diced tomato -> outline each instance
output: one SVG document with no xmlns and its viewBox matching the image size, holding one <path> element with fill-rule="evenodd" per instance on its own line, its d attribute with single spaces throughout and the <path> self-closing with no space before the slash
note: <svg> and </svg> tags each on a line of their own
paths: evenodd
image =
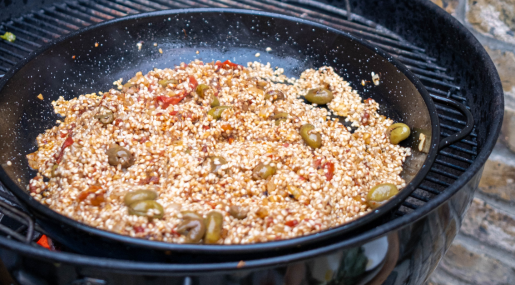
<svg viewBox="0 0 515 285">
<path fill-rule="evenodd" d="M 141 233 L 145 231 L 146 230 L 142 227 L 140 226 L 137 226 L 133 227 L 133 228 L 136 233 Z"/>
<path fill-rule="evenodd" d="M 330 162 L 328 162 L 324 164 L 323 168 L 327 170 L 327 173 L 325 173 L 326 179 L 327 181 L 331 181 L 334 175 L 334 163 Z"/>
<path fill-rule="evenodd" d="M 237 68 L 239 69 L 243 68 L 243 66 L 238 64 L 233 63 L 228 60 L 227 60 L 223 62 L 218 61 L 214 64 L 219 68 L 228 69 L 233 69 Z"/>
<path fill-rule="evenodd" d="M 197 88 L 196 87 L 198 86 L 198 83 L 194 76 L 190 75 L 189 78 L 189 87 L 193 89 L 193 90 Z"/>
<path fill-rule="evenodd" d="M 323 160 L 320 159 L 316 159 L 315 161 L 314 159 L 313 166 L 315 169 L 320 169 L 321 165 L 321 161 Z"/>
<path fill-rule="evenodd" d="M 59 163 L 60 163 L 61 160 L 64 153 L 64 151 L 67 147 L 71 146 L 74 142 L 73 138 L 72 140 L 72 135 L 71 131 L 70 131 L 67 138 L 66 139 L 61 147 L 61 149 L 59 153 L 56 158 L 56 162 Z"/>
<path fill-rule="evenodd" d="M 289 147 L 289 143 L 285 143 L 284 142 L 283 147 Z"/>
<path fill-rule="evenodd" d="M 210 127 L 205 125 L 203 127 L 204 130 L 208 130 Z"/>
<path fill-rule="evenodd" d="M 179 103 L 185 96 L 172 97 L 164 96 L 157 96 L 156 99 L 157 102 L 161 102 L 162 104 L 162 108 L 165 109 L 170 105 L 175 105 Z"/>
<path fill-rule="evenodd" d="M 174 116 L 178 114 L 178 111 L 174 110 L 170 112 L 169 115 Z"/>
<path fill-rule="evenodd" d="M 290 227 L 293 227 L 297 225 L 298 223 L 298 221 L 296 220 L 292 220 L 285 222 L 285 226 L 286 225 Z"/>
<path fill-rule="evenodd" d="M 361 123 L 364 125 L 369 125 L 370 115 L 367 111 L 365 111 L 361 119 Z"/>
<path fill-rule="evenodd" d="M 229 137 L 228 140 L 229 144 L 232 144 L 234 142 L 234 138 L 233 137 Z"/>
</svg>

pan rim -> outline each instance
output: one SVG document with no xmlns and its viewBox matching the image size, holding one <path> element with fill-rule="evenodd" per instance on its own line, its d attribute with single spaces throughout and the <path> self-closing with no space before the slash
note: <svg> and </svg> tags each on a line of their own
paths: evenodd
<svg viewBox="0 0 515 285">
<path fill-rule="evenodd" d="M 53 219 L 57 219 L 69 226 L 90 234 L 118 242 L 158 250 L 167 250 L 179 252 L 191 252 L 207 254 L 232 253 L 248 253 L 299 247 L 306 244 L 311 244 L 355 230 L 388 212 L 407 198 L 425 178 L 436 158 L 438 150 L 436 148 L 440 139 L 439 122 L 436 112 L 436 108 L 428 92 L 418 78 L 401 63 L 380 48 L 373 45 L 348 33 L 314 22 L 295 17 L 274 13 L 253 10 L 220 8 L 191 8 L 166 10 L 136 14 L 105 21 L 73 32 L 41 47 L 16 65 L 0 80 L 0 91 L 6 85 L 7 81 L 29 62 L 39 56 L 44 52 L 61 43 L 91 30 L 123 21 L 169 15 L 200 13 L 228 13 L 276 18 L 297 22 L 325 30 L 334 34 L 348 38 L 360 44 L 374 52 L 386 60 L 406 76 L 419 92 L 428 110 L 432 128 L 431 148 L 421 168 L 413 180 L 392 199 L 387 203 L 374 211 L 345 224 L 312 234 L 284 240 L 250 244 L 222 245 L 203 245 L 181 244 L 135 238 L 96 228 L 82 223 L 67 217 L 45 206 L 34 199 L 24 190 L 11 180 L 2 166 L 0 170 L 0 179 L 15 196 L 31 207 L 30 211 L 35 211 Z"/>
</svg>

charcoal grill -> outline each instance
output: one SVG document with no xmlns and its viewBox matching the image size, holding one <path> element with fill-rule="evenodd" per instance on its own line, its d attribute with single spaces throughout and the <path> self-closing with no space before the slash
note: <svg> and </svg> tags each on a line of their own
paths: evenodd
<svg viewBox="0 0 515 285">
<path fill-rule="evenodd" d="M 403 204 L 392 219 L 376 224 L 359 234 L 333 239 L 324 244 L 298 252 L 292 251 L 283 255 L 251 260 L 190 265 L 184 264 L 146 263 L 117 259 L 108 259 L 76 254 L 62 247 L 59 252 L 45 250 L 33 243 L 42 232 L 5 188 L 0 191 L 0 211 L 5 215 L 0 226 L 0 258 L 9 276 L 21 284 L 82 284 L 125 284 L 129 282 L 149 284 L 168 282 L 180 284 L 248 284 L 264 282 L 268 284 L 317 284 L 323 282 L 358 284 L 382 284 L 422 284 L 436 266 L 457 233 L 463 216 L 477 187 L 482 168 L 496 140 L 502 119 L 503 101 L 501 85 L 493 64 L 475 38 L 454 19 L 432 4 L 425 1 L 342 1 L 322 2 L 305 0 L 293 1 L 262 0 L 176 1 L 152 0 L 83 0 L 70 2 L 36 3 L 39 7 L 26 15 L 11 7 L 19 2 L 4 10 L 18 15 L 0 15 L 0 19 L 6 19 L 0 26 L 0 35 L 9 30 L 18 36 L 14 43 L 0 41 L 0 76 L 31 52 L 61 36 L 89 25 L 122 16 L 155 10 L 200 7 L 226 7 L 263 10 L 295 16 L 317 22 L 345 31 L 379 46 L 403 63 L 420 78 L 431 95 L 455 99 L 466 105 L 476 118 L 475 128 L 468 137 L 440 151 L 435 164 L 422 184 Z M 466 122 L 460 112 L 436 102 L 443 137 L 462 129 Z M 359 271 L 363 258 L 377 261 L 374 267 Z M 369 252 L 385 252 L 380 257 Z"/>
</svg>

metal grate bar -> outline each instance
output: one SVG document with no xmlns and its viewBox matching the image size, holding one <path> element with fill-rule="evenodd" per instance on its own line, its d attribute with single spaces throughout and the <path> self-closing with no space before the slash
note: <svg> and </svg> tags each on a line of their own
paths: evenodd
<svg viewBox="0 0 515 285">
<path fill-rule="evenodd" d="M 476 146 L 477 146 L 477 143 L 476 142 L 465 139 L 464 139 L 459 142 L 461 142 L 469 145 Z M 441 134 L 442 136 L 446 137 L 452 134 L 446 133 L 442 131 Z"/>
<path fill-rule="evenodd" d="M 45 34 L 50 36 L 55 39 L 60 37 L 60 35 L 51 31 L 46 30 L 35 25 L 30 23 L 18 20 L 14 20 L 14 23 L 18 24 L 20 26 L 24 26 L 28 28 L 30 30 L 38 31 Z"/>
<path fill-rule="evenodd" d="M 416 67 L 411 66 L 407 64 L 404 65 L 409 68 L 414 74 L 419 74 L 427 76 L 431 76 L 443 79 L 450 80 L 454 80 L 454 78 L 443 73 L 440 73 L 423 69 Z"/>
<path fill-rule="evenodd" d="M 92 24 L 94 22 L 88 22 L 84 20 L 65 14 L 61 12 L 57 11 L 56 7 L 51 8 L 53 9 L 45 8 L 43 10 L 48 16 L 53 15 L 53 16 L 64 20 L 65 19 L 76 24 L 77 25 L 84 27 L 86 27 Z"/>
<path fill-rule="evenodd" d="M 466 168 L 450 163 L 437 158 L 435 161 L 437 163 L 441 165 L 442 165 L 464 172 L 466 171 Z"/>
<path fill-rule="evenodd" d="M 102 4 L 107 7 L 112 7 L 110 8 L 115 9 L 121 12 L 123 12 L 127 14 L 135 14 L 139 13 L 139 11 L 134 9 L 128 8 L 130 7 L 125 6 L 115 3 L 110 2 L 106 0 L 94 0 Z"/>
<path fill-rule="evenodd" d="M 21 51 L 29 53 L 32 51 L 31 49 L 27 48 L 16 43 L 12 43 L 7 41 L 2 41 L 1 43 L 11 47 L 15 49 L 21 50 Z"/>
<path fill-rule="evenodd" d="M 163 10 L 170 9 L 170 7 L 168 4 L 167 6 L 160 4 L 159 3 L 146 0 L 132 0 L 130 1 L 135 2 L 141 5 L 145 5 L 145 6 L 153 8 L 155 10 Z"/>
<path fill-rule="evenodd" d="M 99 23 L 104 21 L 106 19 L 102 19 L 95 16 L 86 14 L 81 11 L 76 9 L 72 9 L 63 3 L 62 5 L 56 5 L 56 10 L 54 11 L 61 13 L 69 13 L 70 15 L 74 15 L 88 23 Z"/>
<path fill-rule="evenodd" d="M 25 17 L 24 20 L 30 23 L 40 26 L 43 26 L 52 29 L 61 34 L 66 34 L 70 32 L 72 30 L 65 29 L 61 27 L 51 24 L 45 21 L 43 21 L 35 17 Z"/>
<path fill-rule="evenodd" d="M 90 14 L 97 17 L 102 18 L 105 20 L 109 20 L 115 18 L 115 17 L 97 10 L 79 5 L 78 2 L 71 2 L 65 4 L 69 9 L 73 9 L 81 12 L 85 14 Z"/>
<path fill-rule="evenodd" d="M 35 18 L 39 18 L 48 22 L 54 23 L 54 24 L 64 28 L 68 30 L 72 31 L 80 29 L 80 27 L 76 25 L 69 23 L 53 17 L 51 17 L 47 15 L 42 11 L 33 15 Z"/>
<path fill-rule="evenodd" d="M 17 62 L 8 59 L 0 55 L 0 62 L 2 62 L 2 61 L 11 65 L 15 65 L 16 63 Z"/>
<path fill-rule="evenodd" d="M 423 60 L 426 61 L 436 61 L 436 59 L 432 57 L 426 55 L 422 53 L 409 51 L 389 46 L 378 43 L 376 43 L 376 45 L 385 50 L 389 51 L 390 53 L 394 53 L 400 55 L 406 56 L 410 58 Z"/>
<path fill-rule="evenodd" d="M 422 184 L 417 188 L 419 188 L 432 194 L 433 194 L 437 195 L 441 193 L 441 191 L 439 191 L 431 187 L 429 187 L 423 184 Z"/>
<path fill-rule="evenodd" d="M 122 17 L 128 15 L 125 13 L 121 12 L 117 10 L 111 9 L 105 6 L 96 3 L 91 1 L 87 1 L 79 0 L 78 2 L 81 6 L 88 7 L 93 10 L 96 11 L 100 11 L 100 13 L 104 13 L 113 17 L 113 18 L 118 17 Z"/>
<path fill-rule="evenodd" d="M 0 46 L 0 51 L 4 52 L 4 53 L 13 57 L 20 58 L 18 59 L 23 59 L 24 57 L 24 56 L 13 52 L 1 47 Z"/>
<path fill-rule="evenodd" d="M 139 4 L 135 3 L 131 1 L 125 0 L 113 0 L 117 3 L 134 9 L 140 12 L 150 12 L 155 11 L 155 9 Z"/>
</svg>

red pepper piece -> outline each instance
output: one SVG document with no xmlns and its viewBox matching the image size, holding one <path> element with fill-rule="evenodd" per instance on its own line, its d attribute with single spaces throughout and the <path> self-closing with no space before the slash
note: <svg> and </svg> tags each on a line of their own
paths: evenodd
<svg viewBox="0 0 515 285">
<path fill-rule="evenodd" d="M 334 163 L 330 162 L 326 162 L 323 167 L 327 170 L 327 173 L 325 173 L 326 179 L 327 181 L 331 181 L 334 175 Z"/>
<path fill-rule="evenodd" d="M 172 97 L 164 96 L 157 96 L 155 100 L 162 103 L 162 108 L 165 109 L 170 105 L 175 105 L 179 103 L 185 96 Z"/>
<path fill-rule="evenodd" d="M 64 155 L 64 151 L 67 147 L 71 146 L 74 142 L 73 138 L 72 140 L 72 135 L 71 131 L 70 131 L 68 136 L 64 142 L 58 155 L 56 158 L 56 162 L 59 163 L 60 163 L 61 160 L 63 155 Z"/>
<path fill-rule="evenodd" d="M 194 91 L 198 85 L 198 83 L 194 76 L 190 75 L 189 78 L 189 87 L 193 89 Z"/>
<path fill-rule="evenodd" d="M 286 225 L 290 227 L 293 227 L 297 225 L 298 223 L 298 221 L 296 220 L 292 220 L 285 222 L 285 226 Z"/>
<path fill-rule="evenodd" d="M 239 68 L 237 69 L 243 68 L 243 66 L 238 64 L 233 63 L 228 60 L 227 60 L 223 62 L 218 61 L 214 64 L 219 68 L 228 69 L 232 69 Z"/>
<path fill-rule="evenodd" d="M 37 244 L 49 250 L 55 250 L 52 240 L 45 235 L 42 235 L 38 241 L 37 240 Z"/>
</svg>

